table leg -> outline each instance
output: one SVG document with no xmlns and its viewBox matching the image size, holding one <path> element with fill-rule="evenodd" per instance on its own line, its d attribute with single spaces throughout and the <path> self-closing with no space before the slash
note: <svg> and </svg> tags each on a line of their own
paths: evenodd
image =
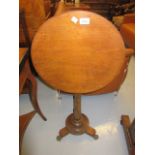
<svg viewBox="0 0 155 155">
<path fill-rule="evenodd" d="M 96 130 L 93 128 L 89 126 L 86 128 L 86 133 L 91 136 L 95 139 L 98 139 L 100 137 L 96 134 Z"/>
<path fill-rule="evenodd" d="M 58 142 L 59 141 L 65 136 L 68 134 L 69 134 L 69 132 L 67 128 L 68 127 L 66 127 L 62 128 L 59 132 L 59 135 L 57 137 Z"/>
<path fill-rule="evenodd" d="M 89 120 L 86 115 L 85 116 L 82 112 L 81 114 L 81 95 L 79 94 L 75 94 L 73 97 L 73 113 L 68 116 L 66 120 L 66 127 L 65 127 L 59 131 L 59 136 L 57 136 L 57 140 L 60 140 L 65 136 L 70 133 L 74 135 L 80 135 L 84 133 L 85 133 L 91 136 L 95 139 L 98 139 L 98 135 L 96 135 L 96 132 L 94 128 L 93 130 L 93 128 L 89 126 Z"/>
</svg>

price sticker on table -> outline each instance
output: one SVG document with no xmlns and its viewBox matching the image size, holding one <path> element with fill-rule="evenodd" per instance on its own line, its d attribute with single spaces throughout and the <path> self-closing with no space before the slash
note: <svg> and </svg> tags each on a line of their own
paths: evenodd
<svg viewBox="0 0 155 155">
<path fill-rule="evenodd" d="M 80 21 L 80 25 L 89 25 L 90 23 L 90 18 L 86 17 L 82 17 L 81 19 L 80 17 L 79 23 Z"/>
<path fill-rule="evenodd" d="M 71 18 L 71 21 L 75 24 L 78 22 L 78 18 L 74 16 Z"/>
</svg>

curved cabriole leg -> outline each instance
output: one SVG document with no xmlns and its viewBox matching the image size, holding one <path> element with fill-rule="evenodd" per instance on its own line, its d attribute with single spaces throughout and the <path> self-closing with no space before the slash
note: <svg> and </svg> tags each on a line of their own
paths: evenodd
<svg viewBox="0 0 155 155">
<path fill-rule="evenodd" d="M 47 120 L 46 117 L 45 117 L 40 109 L 39 104 L 38 106 L 37 95 L 37 84 L 36 80 L 32 74 L 33 73 L 30 73 L 28 78 L 30 82 L 30 93 L 29 93 L 31 101 L 32 101 L 32 104 L 37 113 L 42 117 L 42 119 L 46 121 Z"/>
<path fill-rule="evenodd" d="M 95 139 L 97 140 L 99 137 L 96 133 L 96 130 L 93 128 L 89 126 L 86 128 L 86 133 L 91 136 Z"/>
<path fill-rule="evenodd" d="M 59 132 L 59 136 L 58 134 L 57 139 L 59 141 L 65 136 L 69 134 L 69 132 L 67 128 L 68 127 L 66 127 L 62 128 Z"/>
<path fill-rule="evenodd" d="M 24 135 L 25 132 L 27 127 L 31 120 L 34 116 L 36 112 L 34 111 L 28 113 L 27 114 L 21 115 L 19 117 L 19 154 L 21 155 L 22 143 L 22 142 Z"/>
</svg>

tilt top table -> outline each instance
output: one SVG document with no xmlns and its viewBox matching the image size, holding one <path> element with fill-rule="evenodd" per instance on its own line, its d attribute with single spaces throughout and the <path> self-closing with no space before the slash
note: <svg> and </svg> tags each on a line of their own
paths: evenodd
<svg viewBox="0 0 155 155">
<path fill-rule="evenodd" d="M 53 88 L 69 93 L 73 94 L 74 103 L 73 112 L 66 120 L 66 127 L 60 130 L 58 138 L 59 140 L 63 137 L 69 133 L 76 135 L 86 133 L 95 138 L 99 138 L 97 137 L 95 129 L 89 126 L 89 121 L 86 115 L 81 113 L 81 94 L 92 92 L 104 87 L 108 84 L 118 75 L 121 68 L 123 64 L 125 57 L 125 47 L 121 36 L 117 29 L 106 19 L 99 15 L 88 11 L 77 10 L 75 11 L 69 11 L 62 14 L 58 16 L 53 17 L 48 20 L 40 27 L 33 40 L 31 51 L 31 55 L 34 66 L 39 75 L 45 83 Z"/>
</svg>

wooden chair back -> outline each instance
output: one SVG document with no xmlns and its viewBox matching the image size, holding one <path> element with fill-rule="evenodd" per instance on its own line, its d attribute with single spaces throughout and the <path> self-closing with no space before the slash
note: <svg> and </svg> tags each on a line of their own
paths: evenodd
<svg viewBox="0 0 155 155">
<path fill-rule="evenodd" d="M 27 46 L 25 47 L 30 47 L 30 42 L 31 44 L 30 40 L 27 28 L 27 26 L 26 22 L 24 9 L 21 9 L 19 13 L 19 27 L 21 31 L 19 31 L 19 33 L 23 33 L 24 39 L 25 39 L 25 43 L 20 43 L 19 46 L 21 47 L 25 46 L 23 47 Z"/>
</svg>

